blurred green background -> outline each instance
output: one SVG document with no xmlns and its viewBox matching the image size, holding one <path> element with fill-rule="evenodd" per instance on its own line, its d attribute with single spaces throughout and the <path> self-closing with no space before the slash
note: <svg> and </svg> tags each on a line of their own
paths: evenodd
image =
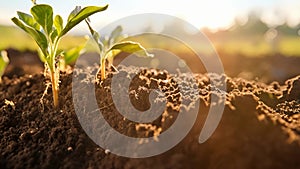
<svg viewBox="0 0 300 169">
<path fill-rule="evenodd" d="M 207 28 L 201 28 L 202 32 L 205 33 L 215 46 L 217 51 L 228 54 L 239 54 L 251 57 L 258 57 L 278 53 L 288 56 L 300 56 L 300 25 L 291 27 L 286 23 L 272 27 L 269 26 L 261 20 L 259 14 L 255 13 L 250 13 L 246 22 L 242 24 L 237 20 L 230 28 L 214 31 Z M 0 49 L 12 48 L 23 51 L 26 50 L 36 50 L 36 46 L 32 39 L 21 30 L 13 26 L 0 25 L 0 30 L 1 34 L 0 39 Z M 81 44 L 85 42 L 84 36 L 78 35 L 74 34 L 66 36 L 63 40 L 61 46 L 66 49 L 76 46 L 77 44 Z M 92 50 L 94 49 L 88 45 L 88 50 Z"/>
</svg>

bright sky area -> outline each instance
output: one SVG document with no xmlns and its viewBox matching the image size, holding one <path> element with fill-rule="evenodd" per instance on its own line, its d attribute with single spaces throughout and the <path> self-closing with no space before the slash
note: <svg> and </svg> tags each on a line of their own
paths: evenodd
<svg viewBox="0 0 300 169">
<path fill-rule="evenodd" d="M 237 17 L 243 20 L 249 11 L 260 10 L 264 21 L 272 25 L 280 24 L 286 19 L 289 25 L 294 26 L 298 24 L 300 20 L 300 0 L 217 0 L 183 0 L 179 1 L 173 0 L 113 0 L 106 0 L 37 0 L 37 3 L 46 3 L 53 6 L 55 14 L 61 14 L 65 19 L 71 10 L 77 5 L 85 6 L 88 5 L 103 5 L 108 4 L 110 5 L 108 10 L 102 13 L 97 14 L 90 19 L 92 19 L 97 21 L 98 26 L 112 22 L 123 17 L 141 13 L 160 13 L 172 15 L 182 18 L 199 28 L 208 27 L 213 29 L 229 27 Z M 10 18 L 16 15 L 16 11 L 28 12 L 32 4 L 30 0 L 8 0 L 6 1 L 2 0 L 0 3 L 0 24 L 8 25 L 12 25 Z"/>
</svg>

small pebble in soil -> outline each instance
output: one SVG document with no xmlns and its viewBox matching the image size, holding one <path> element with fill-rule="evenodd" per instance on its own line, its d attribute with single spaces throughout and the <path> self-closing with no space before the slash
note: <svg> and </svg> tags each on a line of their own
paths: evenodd
<svg viewBox="0 0 300 169">
<path fill-rule="evenodd" d="M 34 128 L 30 130 L 29 133 L 32 134 L 37 133 L 35 132 L 39 129 L 38 128 Z"/>
<path fill-rule="evenodd" d="M 5 99 L 5 103 L 8 107 L 9 106 L 13 108 L 13 110 L 15 110 L 15 106 L 14 102 L 9 100 Z"/>
<path fill-rule="evenodd" d="M 30 138 L 30 134 L 26 132 L 25 132 L 23 133 L 19 136 L 20 141 L 21 140 L 24 141 L 28 141 Z"/>
<path fill-rule="evenodd" d="M 67 150 L 69 151 L 73 151 L 73 148 L 72 147 L 68 147 Z"/>
<path fill-rule="evenodd" d="M 109 148 L 108 150 L 107 148 L 105 151 L 105 154 L 109 154 L 110 152 Z"/>
</svg>

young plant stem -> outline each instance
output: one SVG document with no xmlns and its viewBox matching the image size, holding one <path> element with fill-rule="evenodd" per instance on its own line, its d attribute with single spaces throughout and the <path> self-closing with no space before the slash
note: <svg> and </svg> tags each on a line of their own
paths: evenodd
<svg viewBox="0 0 300 169">
<path fill-rule="evenodd" d="M 58 87 L 57 85 L 58 81 L 57 76 L 55 71 L 50 71 L 51 77 L 52 92 L 53 96 L 54 107 L 57 108 L 59 104 L 58 99 Z"/>
<path fill-rule="evenodd" d="M 105 80 L 106 78 L 106 74 L 105 63 L 105 59 L 103 59 L 101 65 L 101 80 Z"/>
<path fill-rule="evenodd" d="M 55 61 L 56 53 L 59 41 L 57 38 L 52 44 L 50 40 L 50 60 L 47 62 L 49 69 L 51 81 L 52 89 L 53 98 L 54 106 L 56 109 L 59 105 L 58 92 L 59 73 L 60 73 L 59 69 L 60 68 L 55 66 Z M 48 38 L 50 39 L 49 36 Z"/>
</svg>

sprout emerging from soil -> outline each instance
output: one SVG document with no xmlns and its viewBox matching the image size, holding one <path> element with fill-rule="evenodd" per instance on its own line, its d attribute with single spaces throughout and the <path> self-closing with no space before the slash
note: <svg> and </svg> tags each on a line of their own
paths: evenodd
<svg viewBox="0 0 300 169">
<path fill-rule="evenodd" d="M 100 59 L 100 67 L 99 71 L 101 71 L 101 80 L 107 79 L 106 78 L 106 62 L 108 62 L 107 67 L 108 65 L 108 68 L 114 67 L 112 63 L 115 56 L 119 54 L 121 52 L 129 53 L 130 54 L 135 53 L 139 56 L 149 57 L 153 57 L 153 55 L 148 53 L 144 47 L 139 43 L 131 41 L 122 41 L 123 38 L 124 40 L 124 35 L 122 35 L 122 28 L 121 26 L 117 26 L 111 33 L 108 39 L 102 38 L 100 36 L 91 26 L 90 21 L 91 20 L 87 19 L 85 20 L 88 26 L 93 39 L 96 42 L 99 49 Z"/>
<path fill-rule="evenodd" d="M 30 11 L 32 15 L 17 11 L 18 18 L 15 17 L 11 19 L 15 24 L 31 36 L 35 41 L 39 48 L 39 52 L 41 57 L 41 60 L 45 62 L 45 67 L 51 80 L 53 97 L 54 105 L 56 107 L 59 105 L 58 98 L 59 76 L 60 72 L 60 67 L 59 65 L 62 53 L 58 52 L 58 46 L 61 38 L 82 21 L 95 13 L 103 11 L 107 9 L 108 5 L 100 7 L 96 6 L 88 6 L 81 9 L 81 8 L 76 7 L 70 14 L 65 25 L 63 23 L 63 18 L 59 15 L 53 16 L 53 10 L 51 6 L 46 4 L 35 4 L 34 0 L 34 5 Z"/>
<path fill-rule="evenodd" d="M 2 81 L 2 75 L 3 75 L 6 68 L 9 62 L 9 60 L 7 56 L 7 52 L 5 51 L 1 51 L 0 54 L 0 84 Z"/>
</svg>

